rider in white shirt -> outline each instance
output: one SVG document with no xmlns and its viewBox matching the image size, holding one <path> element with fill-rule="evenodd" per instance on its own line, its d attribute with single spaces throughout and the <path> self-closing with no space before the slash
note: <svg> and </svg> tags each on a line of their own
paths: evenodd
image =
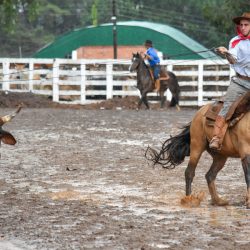
<svg viewBox="0 0 250 250">
<path fill-rule="evenodd" d="M 240 42 L 238 42 L 240 38 L 238 37 L 240 36 L 235 36 L 230 42 L 229 49 L 229 53 L 235 58 L 236 62 L 230 66 L 235 70 L 235 72 L 239 74 L 239 75 L 246 76 L 250 77 L 250 42 L 249 38 L 245 40 L 240 40 Z M 234 48 L 233 46 L 234 44 Z"/>
<path fill-rule="evenodd" d="M 231 81 L 226 94 L 224 98 L 224 104 L 216 119 L 214 127 L 213 136 L 212 140 L 210 142 L 209 146 L 211 149 L 220 150 L 222 144 L 226 129 L 223 129 L 227 124 L 225 119 L 228 111 L 232 103 L 241 96 L 250 90 L 250 12 L 246 12 L 241 16 L 233 18 L 233 22 L 237 25 L 238 36 L 234 37 L 230 42 L 229 46 L 229 50 L 224 47 L 217 48 L 217 51 L 223 55 L 225 55 L 231 66 L 235 70 L 236 76 L 232 77 Z"/>
</svg>

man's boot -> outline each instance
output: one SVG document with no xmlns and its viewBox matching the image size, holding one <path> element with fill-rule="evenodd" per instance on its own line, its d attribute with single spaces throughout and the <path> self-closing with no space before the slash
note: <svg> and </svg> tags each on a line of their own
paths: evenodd
<svg viewBox="0 0 250 250">
<path fill-rule="evenodd" d="M 215 121 L 213 133 L 213 137 L 210 142 L 209 147 L 212 149 L 219 150 L 221 149 L 221 145 L 226 131 L 224 127 L 226 125 L 226 121 L 224 117 L 222 116 L 217 116 L 217 117 Z"/>
<path fill-rule="evenodd" d="M 160 79 L 156 79 L 155 82 L 155 88 L 156 92 L 160 92 Z"/>
</svg>

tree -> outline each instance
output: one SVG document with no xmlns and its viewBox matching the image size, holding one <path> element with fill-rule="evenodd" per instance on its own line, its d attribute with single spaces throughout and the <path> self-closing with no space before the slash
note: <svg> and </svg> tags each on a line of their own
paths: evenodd
<svg viewBox="0 0 250 250">
<path fill-rule="evenodd" d="M 31 56 L 34 52 L 48 43 L 54 40 L 56 36 L 60 35 L 78 27 L 82 27 L 91 24 L 91 19 L 89 14 L 89 10 L 93 0 L 73 0 L 69 1 L 63 0 L 54 0 L 22 1 L 23 8 L 21 8 L 20 1 L 14 0 L 9 1 L 5 0 L 0 0 L 0 23 L 1 21 L 0 30 L 0 57 L 19 57 L 20 55 L 19 51 L 21 50 L 24 57 Z M 36 2 L 36 5 L 29 5 L 29 2 Z M 4 18 L 8 16 L 10 18 Z"/>
<path fill-rule="evenodd" d="M 34 52 L 48 43 L 53 41 L 56 37 L 77 28 L 82 28 L 91 25 L 98 25 L 104 23 L 110 23 L 112 14 L 112 0 L 26 0 L 0 0 L 0 57 L 5 56 L 19 56 L 20 47 L 22 50 L 22 56 L 31 56 Z M 250 9 L 250 4 L 245 0 L 212 0 L 208 1 L 198 0 L 156 0 L 116 0 L 117 21 L 139 20 L 150 21 L 169 25 L 182 31 L 208 48 L 227 44 L 229 40 L 235 33 L 233 24 L 230 17 L 239 15 Z"/>
<path fill-rule="evenodd" d="M 213 47 L 218 44 L 222 36 L 217 30 L 215 26 L 209 23 L 209 21 L 204 17 L 203 13 L 204 1 L 190 0 L 191 1 L 179 0 L 174 0 L 174 4 L 172 0 L 157 1 L 153 0 L 137 0 L 125 1 L 119 0 L 118 9 L 118 20 L 122 19 L 139 20 L 144 20 L 166 24 L 182 31 L 199 42 L 208 47 Z"/>
<path fill-rule="evenodd" d="M 92 6 L 91 11 L 92 24 L 95 26 L 99 25 L 98 24 L 98 10 L 97 10 L 99 2 L 98 0 L 95 0 Z"/>
<path fill-rule="evenodd" d="M 248 2 L 244 0 L 237 0 L 239 1 L 231 0 L 213 0 L 204 4 L 203 10 L 204 16 L 208 19 L 209 23 L 217 27 L 217 30 L 221 33 L 222 33 L 226 40 L 230 39 L 235 33 L 234 25 L 231 19 L 235 16 L 238 16 L 250 9 L 250 3 L 246 3 Z M 221 11 L 218 11 L 218 7 L 219 9 Z"/>
<path fill-rule="evenodd" d="M 36 11 L 40 3 L 40 0 L 36 1 L 30 0 L 0 0 L 0 9 L 1 17 L 0 22 L 6 31 L 11 32 L 15 28 L 18 21 L 18 17 L 21 12 L 25 17 L 26 21 L 29 22 L 33 20 L 36 16 Z"/>
</svg>

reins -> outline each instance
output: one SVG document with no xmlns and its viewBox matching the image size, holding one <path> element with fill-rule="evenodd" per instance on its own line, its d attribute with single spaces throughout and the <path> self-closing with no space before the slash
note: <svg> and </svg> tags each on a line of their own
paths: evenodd
<svg viewBox="0 0 250 250">
<path fill-rule="evenodd" d="M 214 47 L 211 48 L 206 50 L 196 51 L 185 53 L 175 54 L 171 55 L 167 55 L 169 59 L 182 56 L 190 55 L 194 54 L 198 54 L 211 51 L 216 53 L 216 48 Z"/>
</svg>

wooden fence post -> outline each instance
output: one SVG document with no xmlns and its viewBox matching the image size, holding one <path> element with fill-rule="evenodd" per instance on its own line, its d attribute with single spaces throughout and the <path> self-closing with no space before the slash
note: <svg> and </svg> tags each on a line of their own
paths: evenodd
<svg viewBox="0 0 250 250">
<path fill-rule="evenodd" d="M 6 58 L 3 62 L 3 78 L 2 89 L 3 91 L 7 91 L 9 90 L 10 82 L 10 64 L 8 60 Z"/>
<path fill-rule="evenodd" d="M 113 65 L 109 63 L 106 66 L 106 83 L 107 81 L 106 90 L 106 99 L 112 99 L 113 97 L 113 71 L 112 73 L 113 69 Z"/>
<path fill-rule="evenodd" d="M 57 60 L 55 59 L 53 63 L 53 73 L 52 71 L 53 79 L 53 101 L 55 102 L 59 102 L 59 64 Z"/>
<path fill-rule="evenodd" d="M 173 70 L 173 64 L 169 64 L 168 66 L 167 64 L 167 70 L 172 72 Z"/>
<path fill-rule="evenodd" d="M 86 102 L 86 64 L 82 62 L 81 61 L 80 69 L 81 85 L 80 84 L 81 88 L 81 98 L 80 102 L 81 104 L 85 104 Z"/>
<path fill-rule="evenodd" d="M 203 105 L 203 65 L 204 67 L 203 62 L 199 62 L 198 65 L 198 105 L 199 107 Z"/>
<path fill-rule="evenodd" d="M 34 64 L 33 60 L 30 60 L 29 63 L 29 91 L 32 92 L 33 90 L 33 85 L 34 71 Z"/>
</svg>

